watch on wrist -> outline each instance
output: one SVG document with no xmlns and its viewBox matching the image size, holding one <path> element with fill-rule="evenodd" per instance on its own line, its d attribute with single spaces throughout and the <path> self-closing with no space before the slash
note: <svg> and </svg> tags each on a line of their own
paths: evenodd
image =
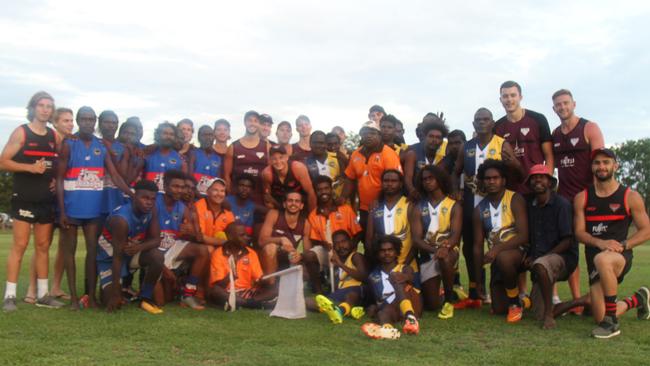
<svg viewBox="0 0 650 366">
<path fill-rule="evenodd" d="M 620 243 L 624 250 L 627 250 L 627 240 L 624 240 L 620 242 Z"/>
</svg>

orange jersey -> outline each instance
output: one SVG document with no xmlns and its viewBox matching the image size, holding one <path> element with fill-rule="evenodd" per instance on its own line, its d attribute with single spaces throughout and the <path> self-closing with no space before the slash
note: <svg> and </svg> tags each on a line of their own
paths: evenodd
<svg viewBox="0 0 650 366">
<path fill-rule="evenodd" d="M 402 171 L 399 155 L 390 147 L 384 145 L 382 151 L 377 153 L 372 153 L 367 160 L 364 155 L 360 152 L 360 148 L 354 151 L 351 156 L 345 174 L 349 179 L 358 181 L 358 189 L 360 209 L 367 211 L 370 205 L 379 195 L 381 191 L 381 178 L 382 174 L 385 170 L 394 169 Z"/>
<path fill-rule="evenodd" d="M 329 213 L 330 227 L 331 234 L 339 230 L 345 230 L 352 237 L 359 233 L 362 229 L 357 221 L 356 214 L 350 205 L 346 204 L 340 206 L 333 212 Z M 320 241 L 326 242 L 326 229 L 327 221 L 326 217 L 321 214 L 317 214 L 317 208 L 308 215 L 308 221 L 311 227 L 310 235 L 310 239 Z"/>
<path fill-rule="evenodd" d="M 200 228 L 203 235 L 209 237 L 217 237 L 218 233 L 223 233 L 229 224 L 235 221 L 235 218 L 232 212 L 228 210 L 223 210 L 215 217 L 213 212 L 208 209 L 206 198 L 203 198 L 196 202 L 195 205 Z"/>
<path fill-rule="evenodd" d="M 253 283 L 259 280 L 263 275 L 259 258 L 255 251 L 249 248 L 242 248 L 244 252 L 236 261 L 235 267 L 236 271 L 235 280 L 235 290 L 244 290 L 253 288 Z M 210 288 L 218 282 L 228 278 L 230 272 L 230 268 L 228 262 L 228 256 L 224 255 L 223 247 L 219 247 L 211 254 L 210 273 Z M 230 289 L 230 284 L 227 288 Z"/>
</svg>

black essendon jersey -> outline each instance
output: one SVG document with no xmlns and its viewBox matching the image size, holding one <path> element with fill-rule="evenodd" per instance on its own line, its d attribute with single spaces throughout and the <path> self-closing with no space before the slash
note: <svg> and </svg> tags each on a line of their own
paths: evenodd
<svg viewBox="0 0 650 366">
<path fill-rule="evenodd" d="M 54 131 L 48 127 L 45 135 L 39 135 L 33 132 L 26 123 L 20 127 L 24 134 L 24 142 L 22 147 L 15 155 L 12 160 L 18 163 L 28 164 L 32 164 L 41 159 L 44 159 L 46 163 L 46 171 L 42 174 L 35 174 L 24 172 L 14 173 L 13 197 L 19 200 L 29 202 L 45 202 L 54 201 L 54 194 L 50 190 L 50 184 L 54 176 L 54 162 L 56 158 L 56 139 Z"/>
<path fill-rule="evenodd" d="M 615 240 L 620 242 L 626 240 L 632 220 L 627 200 L 631 189 L 621 184 L 615 192 L 607 197 L 598 197 L 595 192 L 595 187 L 591 186 L 586 189 L 584 212 L 586 224 L 586 230 L 590 235 L 603 240 Z M 589 246 L 585 249 L 593 251 L 600 251 L 595 247 Z"/>
</svg>

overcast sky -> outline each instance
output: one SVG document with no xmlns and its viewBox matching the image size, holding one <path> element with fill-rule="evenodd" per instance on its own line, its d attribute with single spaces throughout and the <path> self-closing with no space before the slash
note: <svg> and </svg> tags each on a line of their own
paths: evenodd
<svg viewBox="0 0 650 366">
<path fill-rule="evenodd" d="M 522 83 L 525 107 L 546 114 L 552 129 L 560 123 L 551 108 L 550 95 L 559 88 L 570 88 L 578 104 L 577 114 L 600 123 L 608 144 L 650 136 L 650 32 L 648 28 L 650 1 L 472 1 L 463 6 L 439 1 L 296 1 L 114 1 L 98 3 L 87 1 L 20 1 L 6 2 L 0 15 L 0 127 L 3 139 L 25 119 L 25 105 L 34 92 L 45 89 L 54 96 L 57 105 L 75 109 L 88 104 L 96 110 L 113 109 L 122 121 L 135 114 L 145 122 L 145 141 L 151 141 L 153 127 L 163 120 L 175 122 L 187 116 L 199 125 L 224 117 L 233 123 L 233 137 L 241 136 L 243 114 L 250 109 L 270 114 L 275 121 L 294 120 L 299 113 L 310 116 L 315 129 L 327 130 L 338 124 L 357 131 L 372 104 L 380 104 L 405 123 L 408 141 L 414 141 L 414 127 L 428 111 L 444 111 L 449 125 L 471 134 L 471 122 L 474 111 L 483 106 L 492 110 L 497 118 L 504 114 L 497 95 L 500 82 L 511 79 Z"/>
</svg>

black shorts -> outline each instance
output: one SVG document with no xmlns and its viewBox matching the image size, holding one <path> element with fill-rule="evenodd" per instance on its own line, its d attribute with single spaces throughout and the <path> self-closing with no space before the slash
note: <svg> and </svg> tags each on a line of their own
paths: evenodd
<svg viewBox="0 0 650 366">
<path fill-rule="evenodd" d="M 11 201 L 11 215 L 13 219 L 35 224 L 50 224 L 55 222 L 55 202 L 28 202 L 12 198 Z"/>
<path fill-rule="evenodd" d="M 587 270 L 589 278 L 589 284 L 590 286 L 600 281 L 600 277 L 594 263 L 594 258 L 599 252 L 586 251 L 585 254 L 587 265 Z M 633 258 L 633 254 L 632 250 L 627 250 L 620 253 L 625 260 L 625 264 L 623 269 L 617 280 L 619 284 L 622 282 L 626 274 L 630 271 L 632 264 Z"/>
</svg>

